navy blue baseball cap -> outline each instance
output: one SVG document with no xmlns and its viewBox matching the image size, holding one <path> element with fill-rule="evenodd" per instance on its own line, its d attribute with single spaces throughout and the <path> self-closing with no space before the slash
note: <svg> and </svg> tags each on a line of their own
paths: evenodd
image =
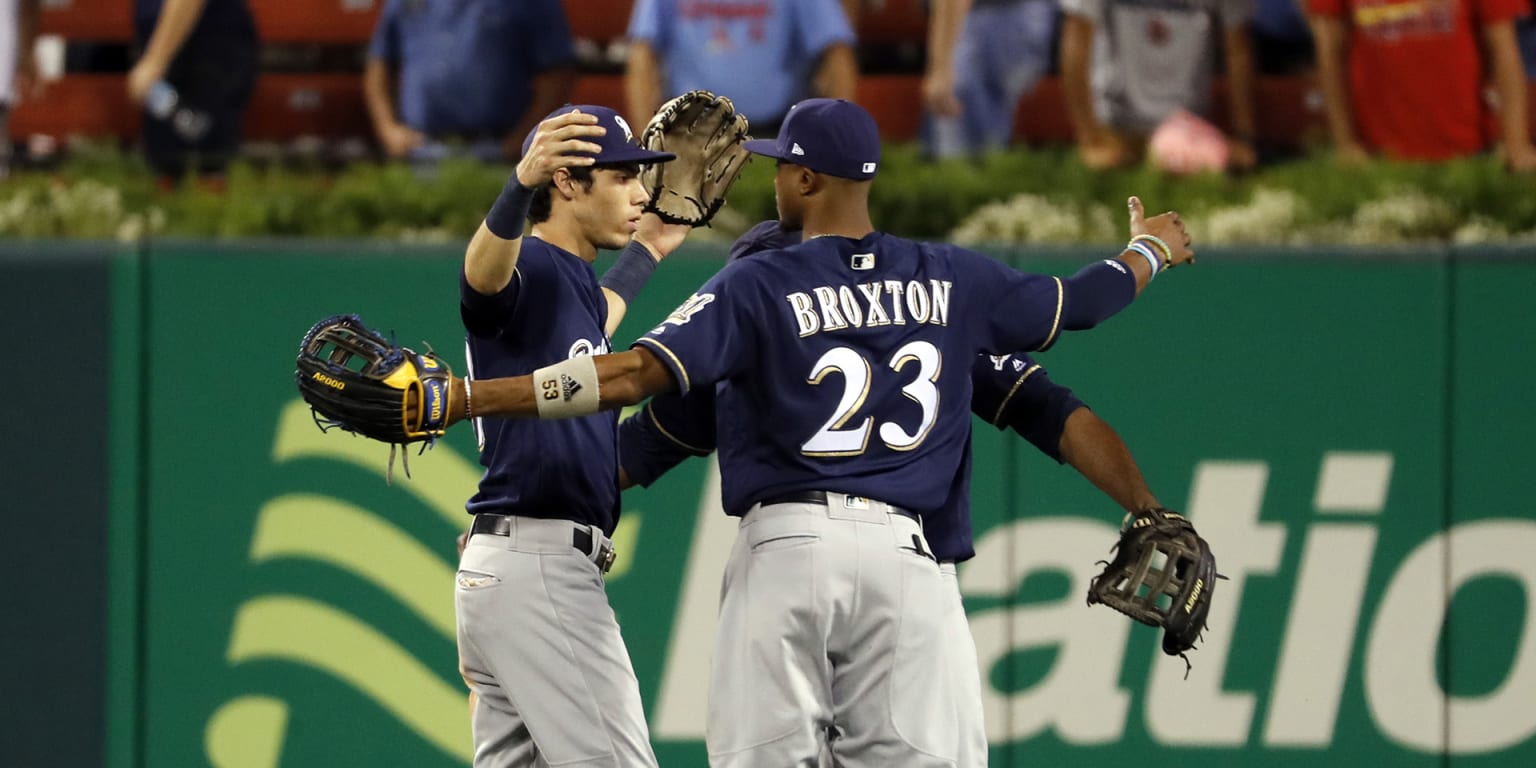
<svg viewBox="0 0 1536 768">
<path fill-rule="evenodd" d="M 610 108 L 593 105 L 572 105 L 568 104 L 552 112 L 541 121 L 578 110 L 585 114 L 595 115 L 598 119 L 598 124 L 606 129 L 604 136 L 582 137 L 584 141 L 599 144 L 602 148 L 598 154 L 582 153 L 577 154 L 595 157 L 597 165 L 632 163 L 644 164 L 671 161 L 677 156 L 673 153 L 653 152 L 640 147 L 630 126 L 618 112 Z M 536 127 L 529 132 L 522 145 L 522 152 L 526 154 L 537 131 Z"/>
<path fill-rule="evenodd" d="M 880 157 L 881 147 L 878 129 L 872 116 L 863 108 L 847 100 L 819 98 L 802 100 L 791 107 L 775 139 L 758 139 L 745 142 L 744 146 L 750 152 L 805 167 L 817 172 L 844 178 L 863 181 L 875 178 Z"/>
</svg>

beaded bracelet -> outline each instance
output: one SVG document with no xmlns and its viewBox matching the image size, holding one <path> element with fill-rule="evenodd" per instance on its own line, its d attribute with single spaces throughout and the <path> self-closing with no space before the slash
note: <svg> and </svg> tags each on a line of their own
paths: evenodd
<svg viewBox="0 0 1536 768">
<path fill-rule="evenodd" d="M 1146 258 L 1151 269 L 1151 273 L 1149 281 L 1157 276 L 1161 267 L 1160 261 L 1149 246 L 1143 242 L 1132 240 L 1127 246 L 1127 250 L 1131 250 L 1141 254 Z"/>
<path fill-rule="evenodd" d="M 1131 242 L 1144 241 L 1152 244 L 1160 253 L 1162 257 L 1162 266 L 1169 266 L 1172 262 L 1172 251 L 1165 241 L 1155 235 L 1147 234 L 1139 234 L 1132 238 Z"/>
</svg>

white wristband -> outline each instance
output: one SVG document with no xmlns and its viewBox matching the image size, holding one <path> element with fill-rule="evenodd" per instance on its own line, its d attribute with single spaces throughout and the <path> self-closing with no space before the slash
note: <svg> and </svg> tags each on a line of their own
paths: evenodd
<svg viewBox="0 0 1536 768">
<path fill-rule="evenodd" d="M 590 415 L 598 412 L 600 403 L 598 377 L 593 356 L 580 355 L 558 363 L 536 370 L 533 375 L 534 394 L 539 419 L 557 419 Z"/>
</svg>

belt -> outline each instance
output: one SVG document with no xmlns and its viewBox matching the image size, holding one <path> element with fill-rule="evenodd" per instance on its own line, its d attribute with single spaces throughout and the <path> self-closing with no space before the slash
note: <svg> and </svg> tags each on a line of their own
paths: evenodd
<svg viewBox="0 0 1536 768">
<path fill-rule="evenodd" d="M 769 505 L 797 503 L 828 505 L 828 495 L 826 491 L 814 490 L 789 492 L 764 499 L 758 502 L 765 506 Z M 891 513 L 900 515 L 921 522 L 920 515 L 916 512 L 874 499 L 868 499 L 872 502 L 884 504 Z"/>
<path fill-rule="evenodd" d="M 611 541 L 606 541 L 599 547 L 594 547 L 594 538 L 589 526 L 573 522 L 572 546 L 593 561 L 605 575 L 610 570 L 616 557 Z M 471 534 L 485 534 L 501 536 L 511 536 L 513 516 L 482 513 L 475 515 L 471 528 Z"/>
</svg>

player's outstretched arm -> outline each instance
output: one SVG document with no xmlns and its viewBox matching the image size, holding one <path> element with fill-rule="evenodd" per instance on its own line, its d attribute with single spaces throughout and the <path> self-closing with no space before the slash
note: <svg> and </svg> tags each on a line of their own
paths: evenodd
<svg viewBox="0 0 1536 768">
<path fill-rule="evenodd" d="M 555 419 L 578 417 L 635 404 L 653 395 L 679 391 L 669 369 L 648 349 L 636 348 L 621 352 L 597 356 L 580 356 L 537 370 L 531 375 L 467 381 L 454 376 L 451 380 L 448 425 L 472 417 L 494 416 L 499 417 Z"/>
<path fill-rule="evenodd" d="M 663 395 L 651 398 L 642 409 L 619 425 L 619 461 L 621 490 L 636 485 L 647 487 L 661 476 L 691 456 L 706 456 L 716 448 L 715 427 L 715 399 L 713 388 L 701 387 L 683 395 Z"/>
<path fill-rule="evenodd" d="M 625 318 L 629 305 L 647 282 L 660 262 L 678 248 L 693 228 L 686 224 L 668 224 L 653 212 L 644 212 L 638 224 L 638 229 L 617 260 L 599 280 L 609 311 L 604 331 L 611 337 Z"/>
<path fill-rule="evenodd" d="M 1161 506 L 1147 484 L 1128 447 L 1113 429 L 1090 409 L 1081 406 L 1068 417 L 1060 442 L 1060 453 L 1067 463 L 1129 513 Z"/>
<path fill-rule="evenodd" d="M 597 124 L 597 117 L 577 110 L 553 117 L 540 123 L 523 158 L 467 247 L 463 274 L 470 288 L 483 295 L 495 295 L 508 285 L 514 273 L 529 209 L 536 190 L 551 182 L 563 169 L 591 165 L 602 147 L 586 139 L 603 135 L 607 130 Z"/>
<path fill-rule="evenodd" d="M 1000 429 L 1012 429 L 1055 461 L 1067 463 L 1128 512 L 1158 506 L 1130 452 L 1116 432 L 1081 401 L 1070 389 L 1052 381 L 1045 370 L 1026 354 L 995 357 L 982 356 L 972 370 L 974 412 Z"/>
</svg>

